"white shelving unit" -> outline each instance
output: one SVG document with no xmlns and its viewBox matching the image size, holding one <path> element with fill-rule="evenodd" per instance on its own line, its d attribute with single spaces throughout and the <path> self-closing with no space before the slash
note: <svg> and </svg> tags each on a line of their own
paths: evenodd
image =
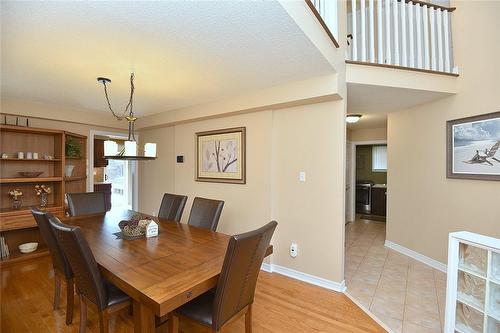
<svg viewBox="0 0 500 333">
<path fill-rule="evenodd" d="M 463 231 L 449 234 L 446 311 L 444 333 L 500 333 L 500 239 Z"/>
</svg>

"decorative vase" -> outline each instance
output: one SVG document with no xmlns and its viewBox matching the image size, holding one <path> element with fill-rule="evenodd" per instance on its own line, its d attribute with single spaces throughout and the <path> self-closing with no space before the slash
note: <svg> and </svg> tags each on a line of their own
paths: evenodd
<svg viewBox="0 0 500 333">
<path fill-rule="evenodd" d="M 14 199 L 13 197 L 12 204 L 12 208 L 15 209 L 20 209 L 22 205 L 22 200 L 20 198 L 16 197 Z"/>
<path fill-rule="evenodd" d="M 65 176 L 67 177 L 71 177 L 74 169 L 74 166 L 72 165 L 66 165 L 65 168 Z"/>
<path fill-rule="evenodd" d="M 44 192 L 43 191 L 40 195 L 40 207 L 46 207 L 48 204 L 48 193 Z"/>
</svg>

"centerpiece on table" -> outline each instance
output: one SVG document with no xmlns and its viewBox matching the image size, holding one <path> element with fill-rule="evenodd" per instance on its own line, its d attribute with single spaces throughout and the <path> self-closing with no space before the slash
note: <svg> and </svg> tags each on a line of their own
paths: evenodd
<svg viewBox="0 0 500 333">
<path fill-rule="evenodd" d="M 135 214 L 130 220 L 124 220 L 120 221 L 118 225 L 122 231 L 114 234 L 118 237 L 129 240 L 138 238 L 147 237 L 152 237 L 158 235 L 158 226 L 152 219 L 143 216 L 139 214 Z"/>
<path fill-rule="evenodd" d="M 42 185 L 35 185 L 34 190 L 35 188 L 36 195 L 40 197 L 40 207 L 46 207 L 48 204 L 48 196 L 52 191 L 51 187 L 50 186 Z"/>
</svg>

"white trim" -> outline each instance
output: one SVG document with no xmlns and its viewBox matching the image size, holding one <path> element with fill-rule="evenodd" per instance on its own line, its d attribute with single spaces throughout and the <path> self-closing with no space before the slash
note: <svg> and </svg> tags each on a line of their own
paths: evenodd
<svg viewBox="0 0 500 333">
<path fill-rule="evenodd" d="M 412 250 L 393 242 L 386 240 L 384 245 L 389 248 L 400 253 L 410 257 L 427 265 L 442 272 L 447 273 L 447 265 L 440 262 L 417 252 Z"/>
<path fill-rule="evenodd" d="M 355 193 L 356 187 L 356 146 L 367 145 L 372 145 L 387 144 L 387 140 L 372 140 L 368 141 L 350 141 L 350 147 L 351 161 L 350 166 L 351 170 L 349 170 L 350 182 L 351 188 L 350 186 L 349 193 L 350 200 L 349 205 L 351 207 L 345 207 L 348 211 L 347 215 L 349 220 L 348 222 L 354 221 L 356 214 L 355 210 L 356 208 L 355 202 L 356 198 L 355 199 L 356 191 Z"/>
<path fill-rule="evenodd" d="M 381 320 L 367 308 L 353 297 L 354 296 L 350 295 L 347 287 L 347 289 L 344 293 L 350 300 L 371 318 L 385 330 L 390 333 L 395 333 L 395 331 L 394 331 L 389 327 Z"/>
<path fill-rule="evenodd" d="M 344 292 L 346 288 L 345 286 L 345 282 L 343 279 L 341 283 L 322 278 L 298 271 L 285 267 L 273 264 L 262 263 L 261 270 L 271 273 L 276 273 L 298 280 L 314 285 L 339 292 Z"/>
</svg>

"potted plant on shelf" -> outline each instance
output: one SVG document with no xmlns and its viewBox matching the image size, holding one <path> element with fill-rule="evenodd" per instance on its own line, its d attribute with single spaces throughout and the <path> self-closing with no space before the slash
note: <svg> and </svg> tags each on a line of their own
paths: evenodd
<svg viewBox="0 0 500 333">
<path fill-rule="evenodd" d="M 19 209 L 22 205 L 22 200 L 19 198 L 24 194 L 18 189 L 13 189 L 8 192 L 8 194 L 12 200 L 12 208 L 15 209 Z"/>
<path fill-rule="evenodd" d="M 70 136 L 69 136 L 66 141 L 65 146 L 65 153 L 66 157 L 71 158 L 80 158 L 81 156 L 81 147 L 79 142 L 74 138 Z"/>
<path fill-rule="evenodd" d="M 36 195 L 40 197 L 40 207 L 46 207 L 48 203 L 48 196 L 51 192 L 52 190 L 49 186 L 41 185 L 35 185 L 35 189 Z"/>
</svg>

